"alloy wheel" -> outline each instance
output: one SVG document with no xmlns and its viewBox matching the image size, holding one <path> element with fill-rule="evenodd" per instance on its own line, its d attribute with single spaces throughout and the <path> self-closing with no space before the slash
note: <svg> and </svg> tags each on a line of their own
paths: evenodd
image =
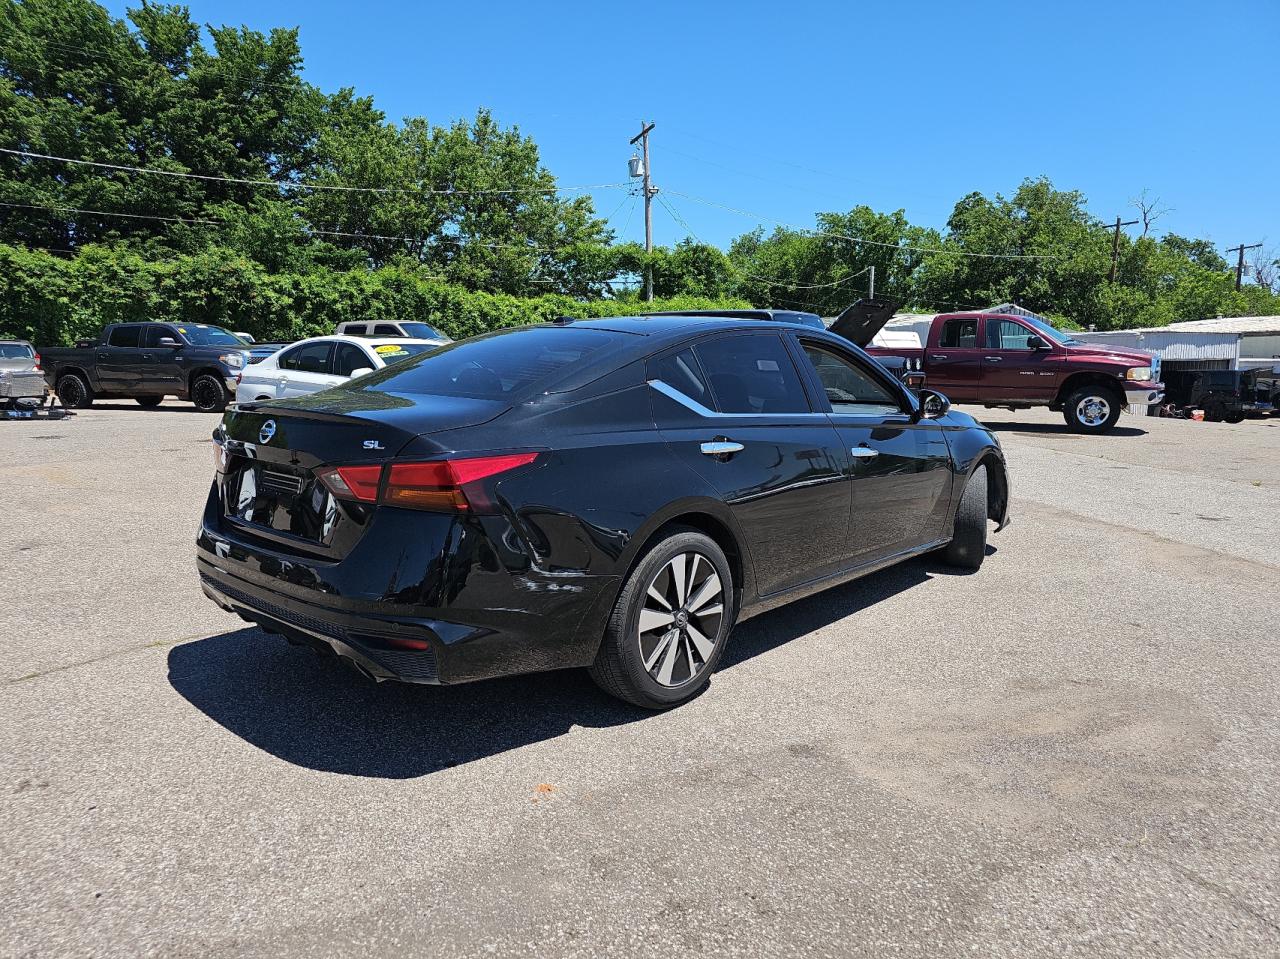
<svg viewBox="0 0 1280 959">
<path fill-rule="evenodd" d="M 647 587 L 638 619 L 637 636 L 643 667 L 656 682 L 665 687 L 682 686 L 697 677 L 712 659 L 725 611 L 723 584 L 712 563 L 698 552 L 683 552 L 672 558 L 661 568 Z"/>
<path fill-rule="evenodd" d="M 1090 395 L 1081 399 L 1076 407 L 1076 417 L 1084 425 L 1090 427 L 1099 427 L 1106 423 L 1111 413 L 1111 405 L 1107 398 L 1096 395 Z"/>
</svg>

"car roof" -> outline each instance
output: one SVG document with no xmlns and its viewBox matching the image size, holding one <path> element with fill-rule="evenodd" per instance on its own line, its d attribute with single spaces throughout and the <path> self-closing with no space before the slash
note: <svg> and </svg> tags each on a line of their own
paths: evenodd
<svg viewBox="0 0 1280 959">
<path fill-rule="evenodd" d="M 649 336 L 721 329 L 764 329 L 791 328 L 799 330 L 813 330 L 817 328 L 801 323 L 768 320 L 724 314 L 694 313 L 659 313 L 655 314 L 598 318 L 582 320 L 566 319 L 545 325 L 558 327 L 571 325 L 586 328 L 602 329 L 644 336 Z"/>
</svg>

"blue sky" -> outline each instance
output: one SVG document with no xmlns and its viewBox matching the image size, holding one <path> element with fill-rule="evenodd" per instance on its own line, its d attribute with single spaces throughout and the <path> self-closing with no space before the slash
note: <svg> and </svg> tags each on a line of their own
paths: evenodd
<svg viewBox="0 0 1280 959">
<path fill-rule="evenodd" d="M 200 22 L 300 27 L 307 79 L 328 91 L 347 85 L 371 96 L 390 119 L 419 114 L 441 124 L 488 106 L 503 125 L 516 124 L 538 142 L 545 163 L 564 185 L 622 182 L 641 117 L 655 121 L 652 171 L 665 199 L 700 239 L 720 244 L 769 220 L 741 216 L 680 196 L 678 192 L 798 225 L 812 225 L 814 213 L 866 203 L 879 210 L 904 209 L 912 222 L 941 227 L 956 200 L 969 191 L 1013 193 L 1022 177 L 1048 175 L 1059 188 L 1080 189 L 1099 218 L 1133 217 L 1129 200 L 1145 188 L 1173 209 L 1156 228 L 1207 238 L 1222 245 L 1262 241 L 1280 246 L 1280 2 L 1246 0 L 1220 5 L 1184 2 L 1035 3 L 815 3 L 571 3 L 239 0 L 187 0 Z M 623 190 L 600 190 L 595 205 L 623 239 L 643 239 L 643 214 Z M 690 232 L 657 203 L 654 238 L 668 244 Z M 114 0 L 106 5 L 118 16 L 127 4 Z"/>
</svg>

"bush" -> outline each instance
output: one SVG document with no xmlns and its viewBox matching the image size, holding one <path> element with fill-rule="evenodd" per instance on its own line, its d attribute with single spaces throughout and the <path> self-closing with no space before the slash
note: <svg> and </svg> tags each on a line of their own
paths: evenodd
<svg viewBox="0 0 1280 959">
<path fill-rule="evenodd" d="M 96 336 L 106 323 L 135 321 L 207 323 L 250 333 L 260 341 L 290 340 L 331 333 L 337 323 L 350 320 L 421 319 L 457 339 L 507 327 L 547 321 L 563 316 L 583 318 L 624 315 L 645 310 L 686 310 L 748 306 L 743 301 L 677 297 L 646 304 L 626 299 L 579 300 L 559 294 L 525 298 L 471 291 L 430 279 L 410 265 L 344 272 L 321 270 L 304 274 L 267 272 L 259 263 L 231 251 L 218 249 L 154 261 L 128 248 L 90 245 L 71 260 L 44 252 L 0 244 L 0 336 L 27 338 L 40 346 L 72 345 L 77 339 Z"/>
</svg>

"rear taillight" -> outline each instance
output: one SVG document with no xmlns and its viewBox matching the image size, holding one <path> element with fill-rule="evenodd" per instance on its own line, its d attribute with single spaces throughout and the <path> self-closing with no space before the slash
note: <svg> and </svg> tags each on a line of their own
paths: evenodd
<svg viewBox="0 0 1280 959">
<path fill-rule="evenodd" d="M 37 371 L 41 371 L 41 359 L 39 354 L 34 354 L 34 369 Z"/>
<path fill-rule="evenodd" d="M 363 465 L 326 468 L 318 472 L 319 478 L 337 498 L 426 510 L 461 511 L 487 508 L 489 504 L 481 488 L 473 485 L 485 479 L 534 462 L 539 454 L 530 452 L 421 462 L 396 462 L 385 465 Z"/>
<path fill-rule="evenodd" d="M 374 503 L 378 501 L 378 490 L 383 469 L 382 465 L 361 465 L 330 468 L 319 471 L 319 479 L 339 498 L 356 500 L 361 502 Z"/>
</svg>

